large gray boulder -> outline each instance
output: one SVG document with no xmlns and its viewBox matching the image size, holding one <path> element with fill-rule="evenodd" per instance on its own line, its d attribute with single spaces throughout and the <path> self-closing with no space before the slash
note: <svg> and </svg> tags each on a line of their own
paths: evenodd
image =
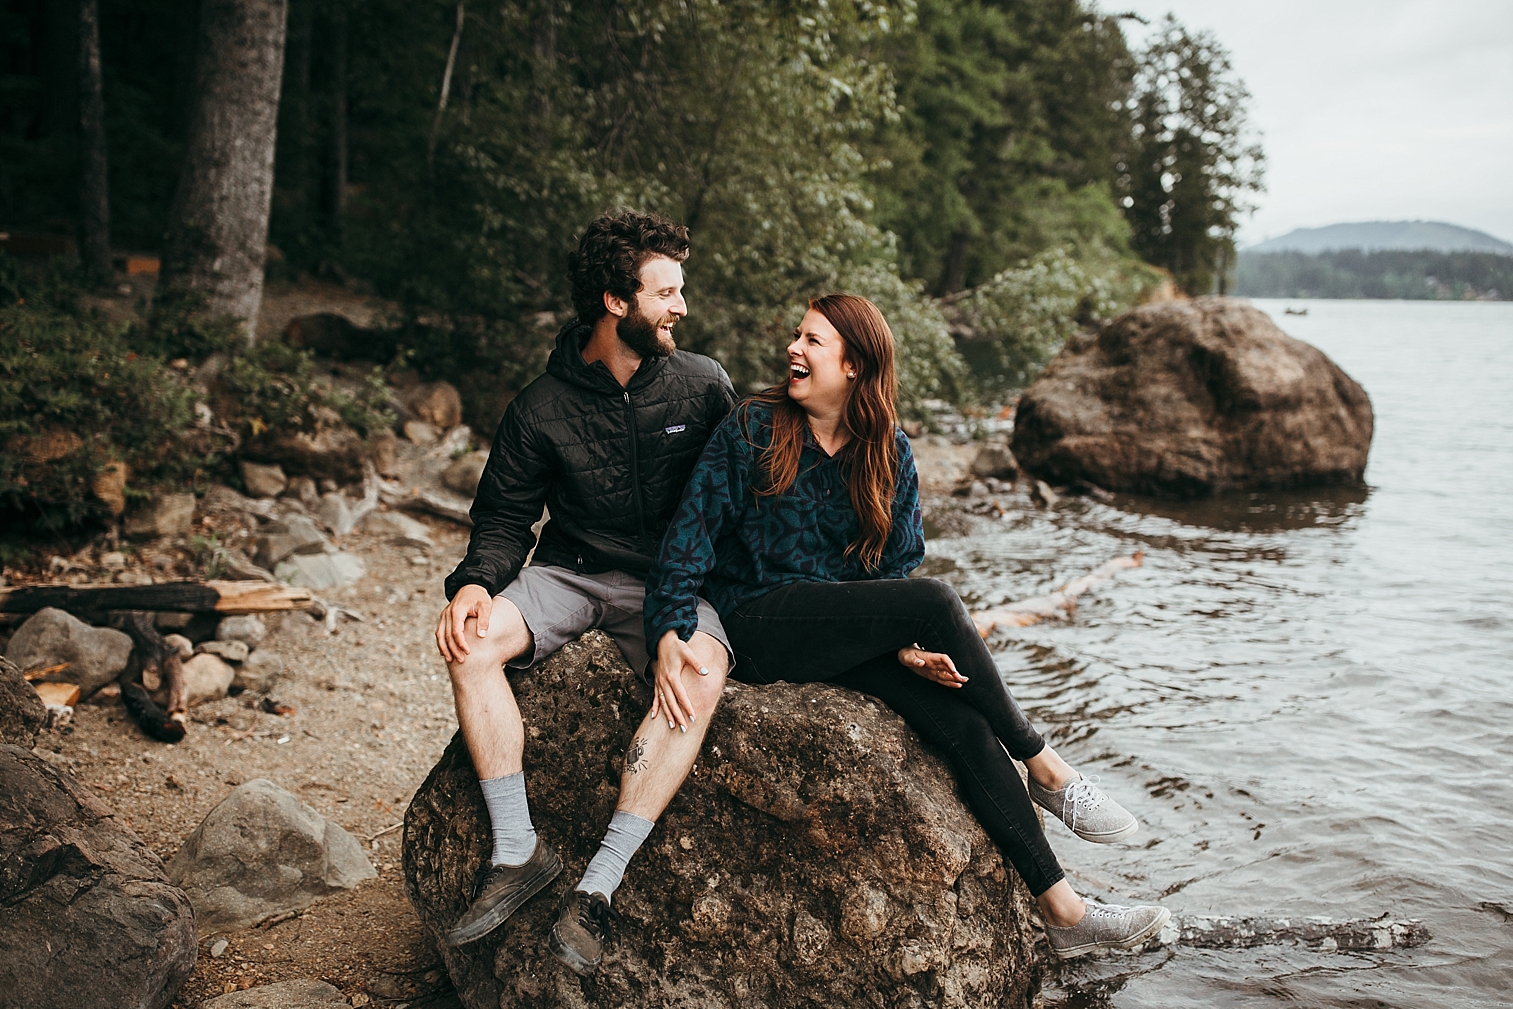
<svg viewBox="0 0 1513 1009">
<path fill-rule="evenodd" d="M 70 776 L 18 746 L 0 745 L 0 1006 L 33 1009 L 76 1009 L 81 1006 L 107 1006 L 117 1009 L 156 1009 L 169 1005 L 196 963 L 197 935 L 194 913 L 185 894 L 167 880 L 160 859 L 131 831 L 117 822 L 111 810 Z"/>
<path fill-rule="evenodd" d="M 79 684 L 81 697 L 88 697 L 105 684 L 114 681 L 127 664 L 133 647 L 132 638 L 116 629 L 94 627 L 60 609 L 50 607 L 40 610 L 22 624 L 7 645 L 5 656 L 24 671 L 67 663 L 67 668 L 48 676 L 48 680 Z"/>
<path fill-rule="evenodd" d="M 186 536 L 190 532 L 196 505 L 195 495 L 188 493 L 169 493 L 159 495 L 128 513 L 124 523 L 124 531 L 128 537 L 135 539 L 147 539 L 171 536 Z"/>
<path fill-rule="evenodd" d="M 267 779 L 254 779 L 239 786 L 207 815 L 168 864 L 169 879 L 184 889 L 195 908 L 202 930 L 236 930 L 276 913 L 303 908 L 332 890 L 350 888 L 377 875 L 357 840 L 337 824 L 327 821 L 314 809 Z"/>
<path fill-rule="evenodd" d="M 665 1005 L 781 1009 L 822 1006 L 1022 1006 L 1036 983 L 1030 894 L 960 800 L 948 768 L 892 712 L 860 694 L 825 685 L 728 686 L 698 764 L 635 859 L 614 904 L 623 917 L 618 942 L 592 979 L 579 979 L 555 961 L 545 944 L 558 895 L 581 875 L 613 812 L 622 757 L 650 697 L 606 636 L 593 631 L 546 662 L 511 678 L 527 728 L 525 765 L 535 827 L 565 860 L 563 875 L 487 939 L 459 949 L 440 947 L 462 1003 L 471 1009 Z M 466 749 L 456 737 L 408 807 L 403 836 L 403 862 L 409 896 L 426 928 L 439 937 L 464 910 L 475 871 L 490 851 L 489 822 Z"/>
<path fill-rule="evenodd" d="M 1138 308 L 1113 322 L 1095 338 L 1072 340 L 1019 400 L 1011 449 L 1025 470 L 1052 484 L 1085 481 L 1110 490 L 1187 497 L 1205 496 L 1231 490 L 1358 482 L 1365 470 L 1373 429 L 1373 412 L 1365 391 L 1319 350 L 1284 334 L 1264 313 L 1238 299 L 1207 297 L 1189 301 L 1167 301 Z"/>
</svg>

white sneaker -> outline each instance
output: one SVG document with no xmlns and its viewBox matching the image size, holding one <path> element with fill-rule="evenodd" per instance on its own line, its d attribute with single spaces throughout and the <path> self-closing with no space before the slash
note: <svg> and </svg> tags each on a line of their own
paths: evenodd
<svg viewBox="0 0 1513 1009">
<path fill-rule="evenodd" d="M 1091 900 L 1085 900 L 1086 912 L 1078 924 L 1064 928 L 1047 925 L 1046 930 L 1051 950 L 1062 959 L 1083 955 L 1096 949 L 1130 949 L 1154 938 L 1170 918 L 1170 911 L 1158 905 L 1149 905 L 1130 907 L 1100 904 Z"/>
<path fill-rule="evenodd" d="M 1097 778 L 1089 779 L 1080 774 L 1058 791 L 1049 791 L 1038 785 L 1032 777 L 1028 780 L 1028 791 L 1034 802 L 1053 814 L 1078 836 L 1093 843 L 1114 843 L 1124 840 L 1137 832 L 1140 824 L 1135 817 L 1107 795 L 1097 784 Z"/>
</svg>

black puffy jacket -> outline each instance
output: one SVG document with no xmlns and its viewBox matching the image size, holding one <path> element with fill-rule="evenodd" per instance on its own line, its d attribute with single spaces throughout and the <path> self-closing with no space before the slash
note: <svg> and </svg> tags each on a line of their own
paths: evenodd
<svg viewBox="0 0 1513 1009">
<path fill-rule="evenodd" d="M 501 421 L 470 512 L 474 524 L 467 555 L 444 583 L 448 599 L 466 584 L 477 584 L 496 595 L 517 576 L 533 544 L 531 528 L 547 505 L 551 517 L 543 529 L 532 563 L 559 565 L 591 574 L 615 569 L 644 576 L 678 504 L 686 481 L 711 432 L 730 410 L 735 398 L 730 378 L 715 360 L 686 351 L 644 360 L 625 388 L 602 362 L 585 363 L 581 351 L 592 330 L 576 320 L 561 330 L 544 374 L 533 381 L 509 404 Z"/>
</svg>

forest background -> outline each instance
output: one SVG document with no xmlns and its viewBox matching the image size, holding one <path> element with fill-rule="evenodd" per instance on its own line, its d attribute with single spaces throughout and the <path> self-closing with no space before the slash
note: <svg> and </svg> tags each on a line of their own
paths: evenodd
<svg viewBox="0 0 1513 1009">
<path fill-rule="evenodd" d="M 658 210 L 690 227 L 695 250 L 686 267 L 691 309 L 679 345 L 719 358 L 742 390 L 770 382 L 787 333 L 810 296 L 835 288 L 866 294 L 885 311 L 900 342 L 903 408 L 917 418 L 931 399 L 962 405 L 1005 403 L 1077 329 L 1095 327 L 1165 281 L 1193 294 L 1223 289 L 1233 270 L 1235 228 L 1261 182 L 1264 156 L 1246 124 L 1246 94 L 1219 42 L 1168 19 L 1133 47 L 1120 16 L 1079 0 L 538 0 L 494 5 L 423 0 L 8 0 L 3 17 L 0 135 L 0 229 L 78 237 L 79 259 L 25 260 L 0 253 L 0 510 L 28 525 L 57 527 L 100 518 L 86 490 L 104 468 L 125 464 L 135 495 L 229 471 L 226 446 L 188 436 L 206 391 L 185 378 L 206 358 L 228 361 L 212 377 L 216 422 L 243 440 L 273 426 L 310 427 L 329 406 L 364 434 L 384 425 L 381 378 L 403 367 L 458 384 L 474 429 L 491 430 L 510 394 L 540 372 L 558 326 L 570 316 L 564 261 L 584 223 L 608 207 Z M 369 335 L 371 382 L 344 391 L 324 381 L 308 353 L 274 339 L 255 343 L 215 297 L 159 298 L 124 325 L 90 312 L 88 290 L 112 283 L 109 256 L 165 250 L 164 275 L 191 279 L 218 252 L 190 228 L 194 183 L 217 169 L 201 135 L 223 97 L 262 90 L 276 114 L 265 266 L 271 284 L 323 277 L 375 293 L 400 307 L 382 330 Z M 218 68 L 217 18 L 283 27 L 255 40 L 260 58 Z M 79 442 L 39 471 L 37 444 L 62 430 Z"/>
</svg>

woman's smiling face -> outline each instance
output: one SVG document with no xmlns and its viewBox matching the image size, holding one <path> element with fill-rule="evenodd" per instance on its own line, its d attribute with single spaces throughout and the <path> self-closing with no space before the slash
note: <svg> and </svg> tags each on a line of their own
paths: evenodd
<svg viewBox="0 0 1513 1009">
<path fill-rule="evenodd" d="M 787 351 L 789 366 L 788 396 L 812 414 L 837 412 L 845 404 L 856 370 L 846 359 L 846 345 L 843 337 L 822 313 L 810 309 L 803 318 Z"/>
</svg>

